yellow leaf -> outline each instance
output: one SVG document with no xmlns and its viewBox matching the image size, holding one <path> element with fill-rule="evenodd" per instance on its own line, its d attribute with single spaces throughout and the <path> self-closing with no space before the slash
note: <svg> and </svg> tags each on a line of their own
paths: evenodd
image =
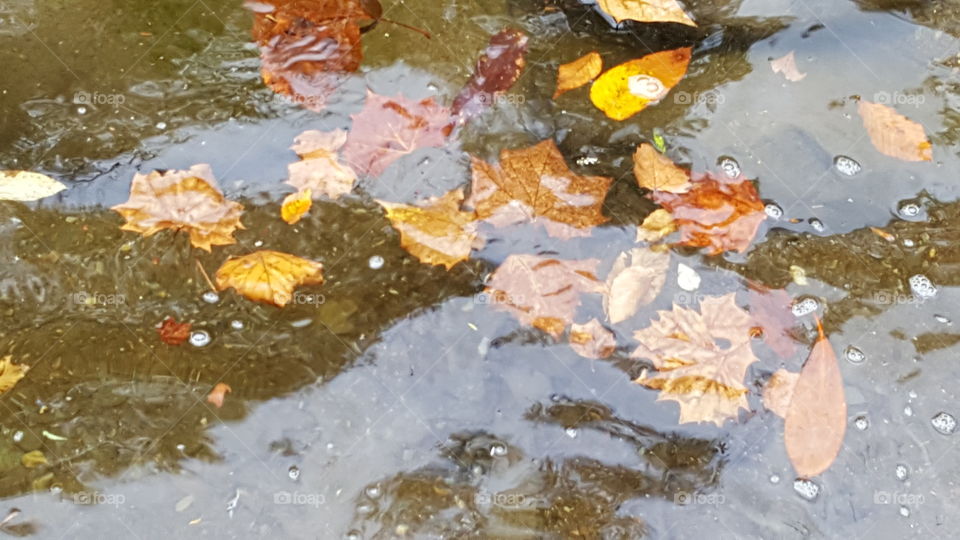
<svg viewBox="0 0 960 540">
<path fill-rule="evenodd" d="M 287 223 L 292 225 L 296 223 L 308 212 L 312 205 L 312 191 L 309 187 L 298 192 L 288 195 L 284 200 L 281 207 L 281 217 Z"/>
<path fill-rule="evenodd" d="M 684 193 L 690 190 L 691 184 L 689 173 L 675 165 L 670 159 L 656 151 L 651 145 L 644 143 L 638 147 L 633 157 L 634 161 L 634 173 L 639 186 L 655 191 L 665 191 L 673 193 Z"/>
<path fill-rule="evenodd" d="M 48 462 L 44 454 L 39 450 L 35 450 L 23 454 L 21 458 L 21 464 L 25 467 L 29 469 L 35 468 L 42 465 L 47 465 Z"/>
<path fill-rule="evenodd" d="M 413 206 L 383 201 L 377 201 L 387 212 L 387 217 L 401 236 L 401 246 L 424 263 L 445 266 L 448 270 L 459 262 L 468 258 L 477 235 L 475 229 L 476 212 L 461 212 L 460 206 L 464 198 L 463 189 L 456 189 L 439 198 L 431 198 L 419 206 Z"/>
<path fill-rule="evenodd" d="M 858 110 L 867 131 L 875 148 L 882 153 L 889 156 L 907 161 L 928 161 L 932 160 L 931 144 L 927 138 L 923 126 L 899 114 L 893 109 L 885 105 L 864 101 L 860 101 Z"/>
<path fill-rule="evenodd" d="M 558 69 L 558 76 L 557 89 L 552 99 L 555 99 L 567 91 L 581 87 L 596 78 L 602 72 L 602 57 L 595 51 L 587 54 L 580 58 L 569 63 L 560 65 Z"/>
<path fill-rule="evenodd" d="M 293 299 L 293 290 L 300 285 L 318 285 L 323 283 L 322 271 L 323 267 L 320 263 L 277 251 L 263 250 L 239 257 L 233 257 L 224 262 L 216 274 L 216 286 L 221 291 L 231 287 L 244 296 L 252 300 L 272 304 L 278 307 L 283 307 Z"/>
<path fill-rule="evenodd" d="M 0 171 L 0 200 L 27 201 L 33 201 L 48 197 L 66 189 L 65 185 L 45 175 L 28 171 L 10 170 L 12 171 Z"/>
<path fill-rule="evenodd" d="M 696 27 L 696 23 L 687 15 L 676 0 L 598 0 L 600 8 L 611 16 L 619 23 L 625 20 L 631 20 L 648 23 L 655 22 L 673 22 Z"/>
<path fill-rule="evenodd" d="M 591 101 L 610 118 L 620 121 L 630 117 L 663 98 L 683 77 L 686 72 L 691 56 L 691 48 L 681 48 L 674 50 L 658 52 L 619 65 L 607 71 L 593 83 L 590 93 Z"/>
<path fill-rule="evenodd" d="M 8 392 L 18 382 L 23 378 L 29 369 L 29 366 L 12 363 L 12 356 L 8 355 L 0 360 L 0 394 Z"/>
<path fill-rule="evenodd" d="M 297 136 L 292 149 L 301 157 L 301 161 L 293 163 L 288 166 L 289 177 L 286 183 L 300 190 L 311 189 L 313 194 L 322 195 L 335 199 L 351 192 L 356 181 L 357 177 L 353 169 L 339 161 L 338 152 L 347 140 L 347 132 L 342 130 L 327 132 L 308 130 Z"/>
<path fill-rule="evenodd" d="M 646 242 L 651 243 L 656 242 L 677 230 L 676 222 L 671 214 L 666 210 L 661 208 L 656 210 L 648 215 L 638 229 L 637 234 L 637 242 Z"/>
</svg>

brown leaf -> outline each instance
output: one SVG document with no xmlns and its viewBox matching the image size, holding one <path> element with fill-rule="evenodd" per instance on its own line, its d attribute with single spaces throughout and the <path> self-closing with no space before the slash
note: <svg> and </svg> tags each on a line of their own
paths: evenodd
<svg viewBox="0 0 960 540">
<path fill-rule="evenodd" d="M 525 56 L 529 39 L 522 31 L 514 29 L 505 29 L 491 37 L 488 47 L 483 52 L 478 60 L 473 74 L 454 101 L 452 107 L 452 114 L 460 116 L 462 121 L 475 116 L 493 104 L 498 95 L 510 89 L 517 80 L 525 67 Z"/>
<path fill-rule="evenodd" d="M 293 299 L 293 290 L 300 285 L 318 285 L 323 283 L 322 271 L 323 267 L 320 263 L 277 251 L 263 250 L 239 257 L 232 257 L 224 262 L 216 274 L 216 284 L 219 291 L 232 287 L 239 293 L 251 300 L 272 304 L 278 307 L 283 307 Z"/>
<path fill-rule="evenodd" d="M 8 355 L 0 359 L 0 395 L 10 391 L 26 374 L 30 368 L 25 365 L 12 363 L 12 355 Z"/>
<path fill-rule="evenodd" d="M 611 16 L 619 23 L 625 20 L 632 20 L 645 23 L 672 22 L 697 27 L 696 23 L 687 15 L 676 0 L 598 0 L 599 7 L 605 12 Z"/>
<path fill-rule="evenodd" d="M 191 244 L 195 247 L 210 251 L 212 245 L 228 245 L 236 242 L 232 235 L 237 228 L 244 229 L 239 219 L 244 208 L 239 203 L 228 201 L 218 187 L 208 164 L 195 165 L 186 171 L 154 171 L 146 175 L 136 174 L 133 180 L 128 201 L 112 208 L 125 218 L 126 222 L 121 229 L 150 236 L 163 229 L 178 231 L 183 230 L 189 233 Z"/>
<path fill-rule="evenodd" d="M 752 318 L 735 304 L 735 295 L 731 293 L 725 296 L 704 298 L 700 306 L 700 312 L 674 304 L 673 311 L 658 311 L 659 319 L 646 328 L 636 332 L 633 336 L 641 343 L 632 356 L 650 359 L 658 371 L 651 375 L 642 375 L 635 382 L 661 391 L 657 401 L 674 400 L 680 404 L 680 422 L 714 422 L 720 427 L 726 419 L 735 419 L 740 409 L 747 409 L 747 389 L 743 382 L 748 366 L 757 360 L 750 347 Z"/>
<path fill-rule="evenodd" d="M 455 264 L 468 258 L 477 237 L 475 227 L 476 213 L 459 210 L 465 196 L 461 188 L 449 192 L 440 198 L 432 198 L 417 206 L 413 206 L 383 201 L 376 201 L 387 210 L 387 217 L 401 236 L 401 246 L 424 263 L 445 266 L 449 271 Z"/>
<path fill-rule="evenodd" d="M 595 79 L 602 71 L 603 62 L 601 56 L 595 51 L 587 54 L 570 63 L 559 65 L 558 72 L 557 88 L 552 98 L 555 99 L 566 92 L 583 86 Z"/>
<path fill-rule="evenodd" d="M 287 223 L 292 225 L 296 223 L 308 212 L 312 205 L 312 191 L 309 187 L 298 192 L 290 194 L 284 199 L 281 208 L 281 217 Z"/>
<path fill-rule="evenodd" d="M 796 64 L 795 55 L 794 51 L 792 51 L 780 58 L 770 61 L 771 67 L 774 73 L 782 73 L 787 80 L 793 82 L 797 82 L 805 78 L 807 74 L 799 71 Z"/>
<path fill-rule="evenodd" d="M 765 407 L 772 412 L 780 417 L 785 418 L 791 401 L 793 396 L 796 384 L 799 378 L 799 373 L 791 372 L 784 369 L 778 369 L 770 378 L 764 387 L 763 394 L 763 402 Z"/>
<path fill-rule="evenodd" d="M 677 227 L 672 215 L 667 211 L 661 208 L 654 211 L 647 216 L 637 231 L 637 242 L 643 242 L 652 243 L 657 242 L 677 230 Z"/>
<path fill-rule="evenodd" d="M 842 378 L 833 349 L 820 328 L 820 335 L 799 375 L 785 419 L 784 437 L 787 453 L 798 475 L 802 477 L 813 477 L 828 469 L 839 453 L 845 435 L 847 411 Z"/>
<path fill-rule="evenodd" d="M 615 66 L 597 78 L 591 87 L 590 98 L 594 105 L 612 119 L 622 121 L 641 111 L 651 104 L 659 102 L 685 76 L 691 57 L 692 48 L 679 49 L 659 52 Z"/>
<path fill-rule="evenodd" d="M 356 173 L 348 166 L 339 162 L 337 153 L 347 140 L 347 131 L 335 130 L 331 132 L 322 132 L 314 130 L 308 130 L 299 135 L 291 148 L 301 157 L 301 161 L 288 165 L 289 178 L 286 183 L 299 190 L 310 189 L 315 196 L 324 195 L 334 200 L 343 195 L 350 193 L 357 179 Z"/>
<path fill-rule="evenodd" d="M 191 323 L 177 323 L 173 317 L 166 317 L 162 322 L 158 330 L 161 341 L 166 344 L 176 346 L 181 344 L 189 338 L 191 334 Z"/>
<path fill-rule="evenodd" d="M 655 191 L 664 191 L 674 193 L 684 193 L 690 190 L 691 184 L 689 172 L 677 166 L 668 158 L 660 153 L 651 145 L 643 143 L 637 149 L 633 157 L 634 161 L 634 175 L 640 187 Z"/>
<path fill-rule="evenodd" d="M 570 332 L 570 346 L 578 355 L 592 359 L 600 359 L 608 357 L 616 350 L 616 342 L 613 333 L 608 330 L 595 318 L 585 324 L 572 324 Z"/>
<path fill-rule="evenodd" d="M 908 161 L 932 161 L 932 153 L 931 144 L 927 138 L 923 126 L 899 114 L 893 108 L 880 104 L 861 100 L 857 108 L 875 149 L 888 156 Z"/>
<path fill-rule="evenodd" d="M 216 384 L 208 395 L 206 399 L 207 402 L 213 404 L 216 408 L 221 408 L 225 399 L 227 393 L 231 393 L 232 389 L 228 384 L 221 382 Z"/>
<path fill-rule="evenodd" d="M 606 290 L 603 301 L 604 309 L 611 323 L 615 324 L 627 319 L 635 314 L 638 308 L 653 301 L 660 292 L 665 282 L 670 260 L 669 254 L 655 252 L 647 248 L 636 248 L 619 255 L 606 281 Z"/>
<path fill-rule="evenodd" d="M 473 170 L 471 193 L 466 205 L 475 209 L 479 218 L 491 222 L 497 227 L 544 218 L 542 222 L 551 236 L 563 238 L 588 235 L 590 228 L 608 221 L 601 209 L 612 179 L 604 177 L 587 177 L 577 175 L 570 170 L 552 139 L 548 139 L 532 147 L 516 150 L 502 150 L 498 167 L 476 158 L 472 158 Z"/>
<path fill-rule="evenodd" d="M 746 251 L 753 239 L 760 225 L 765 218 L 764 205 L 752 183 L 744 179 L 719 180 L 706 174 L 692 182 L 690 191 L 680 194 L 658 191 L 652 192 L 649 196 L 672 214 L 681 233 L 680 244 L 696 247 L 710 247 L 709 254 L 716 254 L 729 250 Z"/>
<path fill-rule="evenodd" d="M 367 100 L 362 111 L 352 116 L 353 124 L 342 153 L 345 160 L 356 172 L 377 177 L 394 161 L 421 148 L 443 146 L 452 126 L 449 109 L 437 104 L 430 98 L 417 102 L 402 97 L 388 98 L 368 91 Z"/>
<path fill-rule="evenodd" d="M 536 327 L 556 337 L 560 336 L 568 324 L 572 323 L 582 293 L 601 292 L 602 286 L 594 274 L 599 261 L 595 259 L 579 261 L 563 260 L 533 255 L 510 255 L 493 274 L 486 289 L 487 296 L 497 308 L 511 312 L 524 324 Z"/>
<path fill-rule="evenodd" d="M 791 358 L 796 350 L 796 342 L 790 330 L 796 325 L 796 318 L 791 311 L 793 299 L 787 292 L 781 289 L 772 290 L 752 283 L 749 288 L 748 297 L 750 312 L 754 319 L 755 323 L 763 329 L 763 338 L 766 344 L 780 356 L 784 358 Z"/>
</svg>

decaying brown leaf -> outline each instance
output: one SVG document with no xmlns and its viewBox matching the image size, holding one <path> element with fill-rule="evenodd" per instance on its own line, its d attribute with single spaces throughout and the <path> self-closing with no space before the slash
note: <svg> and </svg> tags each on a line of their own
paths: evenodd
<svg viewBox="0 0 960 540">
<path fill-rule="evenodd" d="M 638 308 L 653 301 L 660 292 L 665 282 L 670 260 L 668 252 L 655 252 L 648 248 L 635 248 L 618 256 L 606 281 L 606 290 L 603 301 L 604 309 L 610 322 L 614 324 L 624 321 L 635 314 Z"/>
<path fill-rule="evenodd" d="M 684 193 L 690 190 L 691 184 L 689 172 L 677 166 L 668 158 L 660 153 L 651 145 L 643 142 L 637 149 L 633 157 L 634 163 L 634 174 L 639 186 L 654 191 L 662 191 L 674 193 Z"/>
<path fill-rule="evenodd" d="M 548 139 L 534 146 L 516 150 L 502 150 L 498 167 L 473 157 L 473 171 L 471 193 L 466 205 L 475 209 L 478 217 L 497 226 L 502 226 L 531 221 L 542 223 L 552 236 L 563 238 L 588 235 L 590 228 L 608 221 L 601 209 L 612 180 L 606 177 L 580 176 L 571 171 L 553 140 Z"/>
<path fill-rule="evenodd" d="M 11 354 L 0 359 L 0 396 L 10 390 L 25 376 L 29 369 L 29 366 L 13 363 Z"/>
<path fill-rule="evenodd" d="M 571 326 L 569 339 L 571 348 L 582 357 L 593 359 L 601 359 L 610 356 L 616 349 L 616 342 L 613 333 L 608 330 L 595 318 L 585 324 L 579 324 L 575 323 Z"/>
<path fill-rule="evenodd" d="M 174 318 L 168 316 L 162 321 L 161 326 L 157 329 L 161 341 L 166 344 L 176 346 L 181 344 L 189 338 L 191 333 L 191 323 L 177 323 Z"/>
<path fill-rule="evenodd" d="M 603 62 L 601 56 L 595 51 L 587 54 L 569 63 L 560 65 L 558 69 L 558 75 L 557 88 L 552 98 L 555 99 L 566 92 L 583 86 L 594 80 L 602 71 Z"/>
<path fill-rule="evenodd" d="M 244 229 L 239 219 L 244 207 L 238 203 L 227 200 L 217 186 L 209 165 L 198 164 L 185 171 L 154 171 L 146 175 L 136 174 L 133 180 L 128 201 L 112 208 L 125 218 L 126 223 L 120 228 L 150 236 L 163 229 L 188 232 L 192 246 L 210 251 L 212 245 L 226 245 L 236 243 L 232 235 L 237 228 Z"/>
<path fill-rule="evenodd" d="M 278 307 L 283 307 L 293 299 L 293 290 L 300 285 L 318 285 L 323 283 L 322 271 L 323 267 L 321 263 L 280 252 L 268 250 L 263 250 L 239 257 L 232 257 L 225 262 L 216 273 L 216 285 L 219 290 L 233 288 L 239 293 L 251 300 L 272 304 Z"/>
<path fill-rule="evenodd" d="M 799 71 L 796 64 L 795 55 L 794 51 L 792 51 L 780 58 L 770 61 L 771 67 L 774 73 L 782 73 L 787 80 L 793 82 L 797 82 L 805 78 L 807 74 Z"/>
<path fill-rule="evenodd" d="M 510 255 L 493 274 L 486 289 L 486 296 L 496 307 L 513 313 L 521 323 L 538 328 L 556 337 L 560 336 L 568 324 L 572 323 L 576 309 L 580 304 L 580 294 L 602 292 L 602 283 L 597 280 L 595 272 L 599 261 L 595 259 L 576 261 L 558 259 L 533 255 Z"/>
<path fill-rule="evenodd" d="M 493 105 L 497 98 L 512 87 L 523 71 L 526 64 L 525 57 L 528 46 L 529 37 L 523 31 L 507 28 L 491 37 L 489 44 L 480 55 L 473 74 L 454 101 L 451 108 L 451 113 L 458 116 L 464 121 L 481 113 L 484 109 Z"/>
<path fill-rule="evenodd" d="M 611 16 L 619 23 L 625 20 L 632 20 L 645 23 L 672 22 L 696 27 L 696 23 L 687 15 L 676 0 L 598 0 L 599 7 L 605 12 Z"/>
<path fill-rule="evenodd" d="M 296 223 L 308 212 L 312 205 L 312 190 L 308 187 L 303 190 L 287 195 L 281 205 L 281 216 L 284 221 L 291 225 Z"/>
<path fill-rule="evenodd" d="M 888 156 L 908 161 L 932 161 L 932 148 L 922 125 L 911 120 L 897 112 L 889 106 L 865 101 L 859 101 L 858 110 L 861 116 L 865 127 L 875 148 L 882 153 Z"/>
<path fill-rule="evenodd" d="M 747 409 L 747 389 L 743 382 L 748 366 L 757 360 L 750 347 L 752 318 L 735 304 L 735 295 L 731 293 L 722 297 L 707 297 L 700 303 L 700 312 L 674 304 L 673 311 L 658 311 L 659 318 L 647 328 L 638 331 L 633 335 L 641 343 L 632 356 L 651 360 L 658 372 L 637 378 L 635 382 L 660 391 L 659 400 L 673 400 L 680 404 L 680 422 L 712 422 L 720 426 L 727 420 L 736 418 L 740 409 Z"/>
<path fill-rule="evenodd" d="M 301 191 L 309 188 L 315 196 L 324 195 L 334 200 L 351 192 L 357 179 L 356 174 L 353 169 L 339 161 L 337 153 L 347 140 L 347 132 L 342 130 L 327 132 L 308 130 L 299 135 L 291 148 L 300 156 L 301 160 L 288 166 L 289 177 L 286 183 Z"/>
<path fill-rule="evenodd" d="M 477 237 L 475 226 L 476 214 L 459 210 L 464 198 L 463 189 L 455 189 L 439 198 L 432 198 L 417 206 L 381 201 L 376 201 L 387 210 L 387 216 L 393 226 L 401 234 L 401 246 L 424 263 L 445 266 L 448 270 L 458 263 L 468 258 Z"/>
<path fill-rule="evenodd" d="M 772 412 L 780 417 L 785 418 L 791 401 L 793 396 L 796 384 L 799 378 L 799 373 L 788 371 L 784 369 L 778 369 L 770 378 L 764 387 L 763 394 L 763 402 L 765 407 Z"/>
<path fill-rule="evenodd" d="M 221 382 L 216 384 L 208 395 L 206 401 L 218 408 L 221 408 L 224 402 L 227 393 L 231 393 L 232 389 L 228 384 Z"/>
<path fill-rule="evenodd" d="M 677 227 L 672 215 L 667 211 L 661 208 L 653 211 L 646 217 L 637 231 L 637 242 L 655 243 L 677 230 Z"/>
</svg>

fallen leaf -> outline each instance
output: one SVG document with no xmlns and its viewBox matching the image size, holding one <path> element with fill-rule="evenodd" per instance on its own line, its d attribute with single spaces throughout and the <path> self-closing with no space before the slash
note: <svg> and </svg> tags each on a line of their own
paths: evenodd
<svg viewBox="0 0 960 540">
<path fill-rule="evenodd" d="M 323 283 L 322 271 L 323 267 L 320 263 L 277 251 L 263 250 L 239 257 L 232 257 L 224 262 L 216 274 L 216 287 L 221 291 L 232 287 L 239 293 L 251 300 L 272 304 L 281 308 L 293 300 L 293 290 L 300 285 L 318 285 Z"/>
<path fill-rule="evenodd" d="M 691 48 L 681 48 L 674 50 L 658 52 L 619 65 L 609 70 L 596 79 L 591 88 L 590 97 L 594 105 L 612 119 L 621 121 L 630 117 L 663 98 L 685 75 L 691 56 Z"/>
<path fill-rule="evenodd" d="M 216 408 L 221 408 L 225 399 L 227 393 L 231 392 L 232 388 L 226 383 L 221 382 L 216 384 L 208 395 L 206 399 L 207 402 L 213 404 Z"/>
<path fill-rule="evenodd" d="M 154 171 L 146 175 L 136 174 L 133 180 L 128 201 L 112 208 L 125 218 L 126 222 L 120 229 L 139 233 L 148 237 L 163 229 L 188 232 L 192 246 L 209 251 L 213 245 L 228 245 L 236 242 L 232 235 L 235 230 L 244 228 L 239 220 L 244 208 L 238 203 L 227 200 L 217 186 L 209 165 L 201 164 L 184 171 Z"/>
<path fill-rule="evenodd" d="M 356 173 L 348 166 L 340 163 L 337 153 L 347 140 L 347 132 L 342 130 L 327 132 L 308 130 L 297 136 L 291 149 L 299 155 L 302 160 L 288 165 L 288 179 L 286 183 L 301 191 L 309 188 L 315 196 L 324 195 L 334 200 L 351 192 L 357 179 Z"/>
<path fill-rule="evenodd" d="M 21 455 L 21 463 L 25 468 L 32 469 L 44 465 L 48 465 L 48 461 L 42 451 L 38 450 L 34 450 Z"/>
<path fill-rule="evenodd" d="M 680 244 L 695 247 L 710 247 L 709 254 L 718 254 L 732 249 L 743 253 L 749 246 L 766 216 L 763 203 L 751 182 L 744 179 L 737 180 L 717 179 L 708 174 L 693 180 L 690 191 L 680 194 L 659 191 L 651 192 L 651 198 L 671 213 L 681 233 Z"/>
<path fill-rule="evenodd" d="M 769 62 L 774 73 L 782 73 L 787 80 L 793 82 L 797 82 L 805 78 L 807 74 L 799 71 L 796 64 L 795 55 L 794 51 L 792 51 L 782 57 Z"/>
<path fill-rule="evenodd" d="M 455 189 L 439 198 L 432 198 L 417 206 L 381 201 L 376 201 L 387 210 L 387 217 L 401 236 L 401 246 L 424 263 L 445 266 L 448 270 L 458 263 L 468 258 L 477 237 L 475 227 L 476 213 L 459 210 L 464 198 L 463 189 Z"/>
<path fill-rule="evenodd" d="M 639 145 L 633 157 L 634 163 L 634 174 L 639 186 L 654 191 L 664 191 L 674 193 L 684 193 L 690 190 L 691 184 L 689 172 L 679 167 L 649 144 L 644 143 Z"/>
<path fill-rule="evenodd" d="M 751 283 L 748 292 L 748 300 L 751 314 L 756 324 L 763 329 L 763 339 L 768 346 L 783 358 L 791 358 L 796 350 L 796 342 L 791 332 L 797 321 L 796 317 L 792 311 L 793 298 L 783 289 L 772 290 Z"/>
<path fill-rule="evenodd" d="M 876 235 L 888 242 L 895 242 L 896 238 L 895 235 L 878 228 L 874 227 L 870 227 L 870 230 Z"/>
<path fill-rule="evenodd" d="M 637 243 L 644 242 L 653 243 L 662 239 L 678 229 L 672 215 L 664 209 L 660 208 L 653 211 L 646 217 L 637 231 Z"/>
<path fill-rule="evenodd" d="M 668 253 L 659 253 L 646 248 L 635 248 L 618 256 L 606 281 L 606 290 L 603 300 L 604 309 L 610 322 L 614 324 L 621 322 L 634 315 L 639 307 L 650 303 L 657 297 L 666 281 L 670 258 Z"/>
<path fill-rule="evenodd" d="M 616 350 L 616 342 L 613 333 L 608 330 L 595 318 L 585 324 L 572 324 L 570 332 L 570 346 L 578 355 L 592 359 L 600 359 L 608 357 Z"/>
<path fill-rule="evenodd" d="M 798 475 L 807 478 L 818 475 L 830 467 L 842 447 L 847 421 L 847 411 L 842 378 L 832 346 L 826 338 L 818 321 L 819 336 L 808 358 L 799 375 L 785 419 L 784 437 L 787 453 Z"/>
<path fill-rule="evenodd" d="M 20 364 L 13 364 L 11 355 L 0 358 L 0 396 L 13 388 L 26 374 L 30 368 L 28 366 Z"/>
<path fill-rule="evenodd" d="M 439 105 L 431 98 L 416 102 L 400 96 L 390 98 L 368 91 L 366 103 L 361 111 L 353 116 L 353 125 L 343 149 L 342 155 L 352 168 L 360 173 L 377 177 L 394 161 L 421 148 L 442 146 L 452 127 L 449 109 Z"/>
<path fill-rule="evenodd" d="M 598 0 L 599 8 L 611 16 L 619 23 L 625 20 L 632 20 L 645 23 L 672 22 L 697 27 L 696 23 L 687 15 L 676 0 Z"/>
<path fill-rule="evenodd" d="M 639 377 L 635 382 L 660 391 L 658 401 L 673 400 L 680 404 L 680 422 L 712 422 L 720 426 L 728 419 L 736 419 L 740 409 L 747 409 L 747 389 L 743 382 L 748 366 L 757 360 L 750 347 L 752 318 L 735 304 L 735 295 L 731 293 L 722 297 L 705 297 L 700 304 L 700 312 L 674 304 L 672 311 L 658 311 L 659 318 L 648 327 L 636 332 L 633 336 L 641 343 L 632 356 L 651 360 L 658 372 Z"/>
<path fill-rule="evenodd" d="M 475 209 L 478 217 L 498 227 L 543 218 L 543 224 L 552 236 L 563 238 L 588 235 L 590 228 L 608 221 L 601 210 L 612 180 L 606 177 L 580 176 L 571 171 L 553 140 L 548 139 L 534 146 L 516 150 L 503 150 L 500 155 L 500 164 L 495 166 L 476 158 L 472 159 L 472 186 L 467 205 Z"/>
<path fill-rule="evenodd" d="M 858 109 L 866 129 L 875 148 L 885 155 L 907 161 L 932 161 L 932 148 L 922 125 L 913 121 L 898 113 L 893 109 L 885 105 L 864 101 L 860 101 Z"/>
<path fill-rule="evenodd" d="M 555 99 L 566 92 L 583 86 L 592 81 L 602 72 L 603 61 L 600 55 L 595 50 L 570 63 L 559 65 L 558 72 L 557 88 L 552 98 Z"/>
<path fill-rule="evenodd" d="M 298 222 L 310 209 L 312 205 L 312 191 L 309 187 L 298 192 L 290 194 L 284 198 L 281 208 L 281 217 L 287 223 L 292 225 Z"/>
<path fill-rule="evenodd" d="M 191 334 L 191 323 L 177 323 L 173 317 L 166 317 L 162 322 L 158 330 L 161 341 L 166 344 L 176 346 L 181 344 L 189 338 Z"/>
<path fill-rule="evenodd" d="M 515 255 L 509 256 L 493 274 L 486 288 L 486 294 L 496 308 L 512 312 L 521 323 L 535 327 L 556 337 L 560 336 L 568 324 L 572 323 L 576 309 L 580 304 L 580 294 L 602 292 L 602 285 L 597 279 L 595 273 L 599 261 L 595 259 L 576 261 L 558 259 L 533 255 Z"/>
<path fill-rule="evenodd" d="M 43 174 L 27 171 L 9 170 L 0 172 L 0 200 L 21 201 L 34 201 L 54 195 L 66 189 L 65 185 Z"/>
<path fill-rule="evenodd" d="M 793 396 L 796 384 L 799 378 L 799 373 L 788 371 L 784 369 L 778 369 L 770 378 L 764 387 L 763 394 L 763 402 L 765 407 L 778 416 L 785 418 L 791 401 Z"/>
<path fill-rule="evenodd" d="M 462 121 L 480 113 L 486 108 L 492 105 L 497 97 L 511 88 L 517 80 L 525 67 L 525 59 L 529 38 L 523 31 L 513 29 L 505 29 L 491 37 L 488 47 L 483 51 L 469 80 L 455 99 L 452 106 L 452 114 L 460 116 Z"/>
</svg>

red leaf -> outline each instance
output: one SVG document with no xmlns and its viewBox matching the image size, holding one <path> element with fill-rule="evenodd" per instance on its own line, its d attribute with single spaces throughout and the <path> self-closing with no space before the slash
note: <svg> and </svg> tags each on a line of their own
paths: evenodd
<svg viewBox="0 0 960 540">
<path fill-rule="evenodd" d="M 171 317 L 167 317 L 163 321 L 158 331 L 161 341 L 169 345 L 179 345 L 189 338 L 191 329 L 191 323 L 178 323 Z"/>
<path fill-rule="evenodd" d="M 208 395 L 206 399 L 207 402 L 212 404 L 218 408 L 221 408 L 225 399 L 227 393 L 231 393 L 232 389 L 228 384 L 220 382 L 222 383 L 217 383 Z"/>
<path fill-rule="evenodd" d="M 750 312 L 756 323 L 763 328 L 763 338 L 767 345 L 781 357 L 786 358 L 792 357 L 796 349 L 796 344 L 790 330 L 795 326 L 796 318 L 791 311 L 792 297 L 782 289 L 771 290 L 752 282 L 749 286 L 749 298 Z"/>
<path fill-rule="evenodd" d="M 525 56 L 529 39 L 522 31 L 514 29 L 506 29 L 491 37 L 488 47 L 481 53 L 472 76 L 453 102 L 452 113 L 461 116 L 461 121 L 477 115 L 492 104 L 497 95 L 511 88 L 517 80 L 525 67 Z"/>
</svg>

